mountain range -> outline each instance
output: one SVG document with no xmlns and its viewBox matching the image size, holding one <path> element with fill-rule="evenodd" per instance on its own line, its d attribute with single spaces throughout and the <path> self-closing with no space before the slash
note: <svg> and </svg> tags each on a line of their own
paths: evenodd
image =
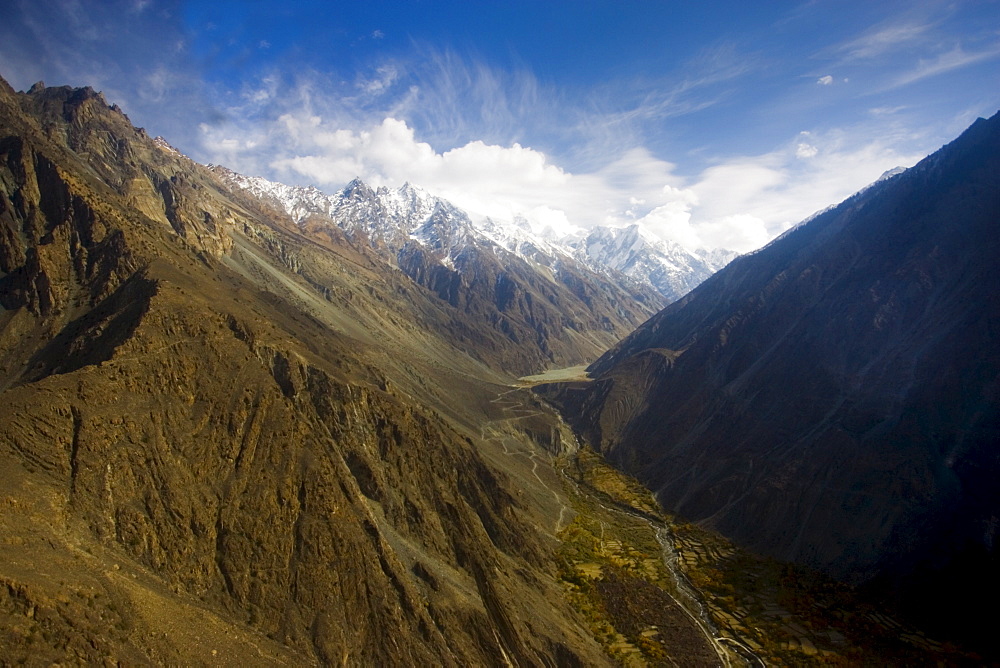
<svg viewBox="0 0 1000 668">
<path fill-rule="evenodd" d="M 346 231 L 364 233 L 372 243 L 381 243 L 398 252 L 412 239 L 435 251 L 446 266 L 454 268 L 456 259 L 467 246 L 478 244 L 505 250 L 527 262 L 543 266 L 558 277 L 562 268 L 599 272 L 614 281 L 630 284 L 622 275 L 644 287 L 653 289 L 668 303 L 679 298 L 737 256 L 735 252 L 722 249 L 689 251 L 678 244 L 655 236 L 635 224 L 625 227 L 598 227 L 561 236 L 549 229 L 535 230 L 523 217 L 505 221 L 487 218 L 477 221 L 450 203 L 408 183 L 397 189 L 382 187 L 373 189 L 357 178 L 334 195 L 327 195 L 314 187 L 297 187 L 269 181 L 260 177 L 247 177 L 220 166 L 212 166 L 213 170 L 227 182 L 283 210 L 300 225 L 309 220 L 331 222 Z"/>
<path fill-rule="evenodd" d="M 357 180 L 333 196 L 198 164 L 138 127 L 94 89 L 37 85 L 18 93 L 0 80 L 0 604 L 0 663 L 119 663 L 130 665 L 729 665 L 975 661 L 979 656 L 936 641 L 811 569 L 761 559 L 714 534 L 666 515 L 640 483 L 610 468 L 592 446 L 651 485 L 664 505 L 761 551 L 822 568 L 838 577 L 942 586 L 951 566 L 991 560 L 995 353 L 980 348 L 996 322 L 989 272 L 994 242 L 982 235 L 996 217 L 995 121 L 982 122 L 946 151 L 818 216 L 758 253 L 737 258 L 680 300 L 662 308 L 728 258 L 725 253 L 687 253 L 628 227 L 559 239 L 522 221 L 478 220 L 417 187 L 375 188 Z M 586 383 L 569 369 L 598 358 Z M 862 286 L 838 298 L 837 285 Z M 558 376 L 569 382 L 528 387 Z"/>
</svg>

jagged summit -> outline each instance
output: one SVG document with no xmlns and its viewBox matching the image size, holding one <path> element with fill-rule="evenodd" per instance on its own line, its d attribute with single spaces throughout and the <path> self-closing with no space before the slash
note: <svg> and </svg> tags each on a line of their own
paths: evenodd
<svg viewBox="0 0 1000 668">
<path fill-rule="evenodd" d="M 356 197 L 361 198 L 370 197 L 373 192 L 371 188 L 359 177 L 355 177 L 343 188 L 341 192 L 344 197 Z"/>
<path fill-rule="evenodd" d="M 470 243 L 493 244 L 525 260 L 556 268 L 560 262 L 574 261 L 585 265 L 591 270 L 612 275 L 622 274 L 635 281 L 649 286 L 669 300 L 678 299 L 735 257 L 736 253 L 722 249 L 692 253 L 677 244 L 659 238 L 636 225 L 623 228 L 598 227 L 582 238 L 578 235 L 557 236 L 549 227 L 537 233 L 526 218 L 517 216 L 510 220 L 490 218 L 476 220 L 450 202 L 408 182 L 397 188 L 372 188 L 357 177 L 336 193 L 327 196 L 317 189 L 288 186 L 258 177 L 247 177 L 223 168 L 216 168 L 228 181 L 278 206 L 300 224 L 313 214 L 326 217 L 345 230 L 362 230 L 371 238 L 399 247 L 408 239 L 420 241 L 436 252 L 444 265 L 453 266 L 454 258 Z"/>
<path fill-rule="evenodd" d="M 694 253 L 673 242 L 667 241 L 645 230 L 636 223 L 622 228 L 599 227 L 594 229 L 575 246 L 579 257 L 583 257 L 594 263 L 622 272 L 638 281 L 650 284 L 662 294 L 679 298 L 702 282 L 735 257 L 737 253 L 720 249 Z"/>
</svg>

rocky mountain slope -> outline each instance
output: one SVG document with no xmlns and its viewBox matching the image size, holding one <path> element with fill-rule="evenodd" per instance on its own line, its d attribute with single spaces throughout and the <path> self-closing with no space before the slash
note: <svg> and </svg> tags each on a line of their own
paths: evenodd
<svg viewBox="0 0 1000 668">
<path fill-rule="evenodd" d="M 664 506 L 766 554 L 815 566 L 841 577 L 867 582 L 879 577 L 908 607 L 973 638 L 983 629 L 967 604 L 997 591 L 995 533 L 1000 504 L 995 482 L 1000 474 L 1000 356 L 997 335 L 1000 318 L 1000 234 L 1000 116 L 978 121 L 959 138 L 914 167 L 858 194 L 753 254 L 739 258 L 611 349 L 589 369 L 598 378 L 591 386 L 549 388 L 578 428 L 613 461 L 654 489 Z"/>
<path fill-rule="evenodd" d="M 602 663 L 606 657 L 565 600 L 555 579 L 552 495 L 530 465 L 499 454 L 499 441 L 483 440 L 483 422 L 500 416 L 490 400 L 507 387 L 502 362 L 530 363 L 512 354 L 508 336 L 463 314 L 389 265 L 366 243 L 353 243 L 337 228 L 310 234 L 256 200 L 234 195 L 214 174 L 156 143 L 91 89 L 35 87 L 23 95 L 0 86 L 0 352 L 2 516 L 0 599 L 3 660 L 96 662 L 112 656 L 125 663 L 376 664 L 452 665 Z M 503 444 L 530 452 L 561 451 L 560 426 L 541 415 L 532 431 L 506 426 Z M 462 351 L 476 343 L 476 359 Z"/>
</svg>

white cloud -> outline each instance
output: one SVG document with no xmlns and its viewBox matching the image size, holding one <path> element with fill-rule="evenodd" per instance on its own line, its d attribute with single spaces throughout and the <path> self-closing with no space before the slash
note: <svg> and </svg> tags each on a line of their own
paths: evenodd
<svg viewBox="0 0 1000 668">
<path fill-rule="evenodd" d="M 821 85 L 830 85 L 833 83 L 833 79 L 832 75 L 825 75 L 817 79 L 817 83 Z"/>
<path fill-rule="evenodd" d="M 628 150 L 597 171 L 572 173 L 556 165 L 546 153 L 515 143 L 504 146 L 476 140 L 443 152 L 418 139 L 413 128 L 400 119 L 389 118 L 363 129 L 346 129 L 317 115 L 301 112 L 284 114 L 271 133 L 230 137 L 204 126 L 205 141 L 217 153 L 235 158 L 258 155 L 280 148 L 265 170 L 280 180 L 295 183 L 311 183 L 331 192 L 357 176 L 374 185 L 398 186 L 407 180 L 447 199 L 474 215 L 505 219 L 524 216 L 536 231 L 548 227 L 561 233 L 597 225 L 621 226 L 635 222 L 690 249 L 724 247 L 743 252 L 752 250 L 819 209 L 838 202 L 875 179 L 888 168 L 915 163 L 920 155 L 901 155 L 892 149 L 892 136 L 859 141 L 854 131 L 801 132 L 784 146 L 766 154 L 726 158 L 687 179 L 675 173 L 675 166 L 640 148 Z"/>
<path fill-rule="evenodd" d="M 534 231 L 549 236 L 566 236 L 577 232 L 580 228 L 571 222 L 564 211 L 550 208 L 544 204 L 531 209 L 524 217 L 532 224 Z"/>
<path fill-rule="evenodd" d="M 906 105 L 899 105 L 897 106 L 886 106 L 876 107 L 869 110 L 869 113 L 874 116 L 886 116 L 893 115 L 908 108 Z"/>
<path fill-rule="evenodd" d="M 398 119 L 386 118 L 379 125 L 359 131 L 329 127 L 317 116 L 295 116 L 288 114 L 280 119 L 295 154 L 273 160 L 270 167 L 294 181 L 306 179 L 328 189 L 337 188 L 357 175 L 374 185 L 399 185 L 406 181 L 411 181 L 481 216 L 510 217 L 521 212 L 534 222 L 558 226 L 554 209 L 543 208 L 547 203 L 540 193 L 561 188 L 571 176 L 547 162 L 545 154 L 516 144 L 505 147 L 474 141 L 442 153 L 435 152 L 429 144 L 416 139 L 412 128 Z M 296 154 L 300 151 L 310 151 L 307 155 Z"/>
<path fill-rule="evenodd" d="M 726 247 L 740 251 L 752 250 L 818 210 L 839 202 L 876 179 L 888 168 L 913 165 L 923 155 L 898 153 L 893 147 L 900 137 L 866 132 L 863 127 L 821 133 L 800 133 L 799 138 L 788 146 L 763 155 L 731 158 L 703 171 L 689 187 L 699 198 L 691 210 L 691 224 L 704 247 Z M 801 160 L 802 144 L 809 146 L 805 151 L 811 159 Z M 808 136 L 809 143 L 801 141 L 802 136 Z"/>
<path fill-rule="evenodd" d="M 358 82 L 357 87 L 369 94 L 376 95 L 380 94 L 388 90 L 399 78 L 399 71 L 393 64 L 380 65 L 376 70 L 375 76 L 369 79 L 364 79 Z"/>
<path fill-rule="evenodd" d="M 818 148 L 807 143 L 801 142 L 797 144 L 796 151 L 796 157 L 802 159 L 814 158 L 818 152 Z"/>
<path fill-rule="evenodd" d="M 763 245 L 776 235 L 769 230 L 766 222 L 762 219 L 747 213 L 737 213 L 708 221 L 701 226 L 700 237 L 711 247 L 723 247 L 738 251 L 745 252 L 756 249 Z"/>
<path fill-rule="evenodd" d="M 642 226 L 664 238 L 672 240 L 692 250 L 706 245 L 700 233 L 691 223 L 691 216 L 692 200 L 678 199 L 656 207 L 638 221 Z"/>
<path fill-rule="evenodd" d="M 158 103 L 166 99 L 177 85 L 183 83 L 168 69 L 160 66 L 145 76 L 145 85 L 139 89 L 139 96 L 145 100 Z"/>
</svg>

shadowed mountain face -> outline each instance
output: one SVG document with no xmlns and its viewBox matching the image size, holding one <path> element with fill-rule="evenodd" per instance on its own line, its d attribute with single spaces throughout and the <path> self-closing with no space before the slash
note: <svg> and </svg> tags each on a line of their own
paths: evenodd
<svg viewBox="0 0 1000 668">
<path fill-rule="evenodd" d="M 555 578 L 553 522 L 528 496 L 553 497 L 531 468 L 511 474 L 481 425 L 502 410 L 491 402 L 509 379 L 504 364 L 519 370 L 545 357 L 540 343 L 523 354 L 499 326 L 454 307 L 334 227 L 300 227 L 265 204 L 229 190 L 216 175 L 146 136 L 93 90 L 37 87 L 20 95 L 0 81 L 0 507 L 0 661 L 97 661 L 110 656 L 127 663 L 367 664 L 462 665 L 568 663 L 601 664 L 606 658 L 565 601 Z M 508 427 L 503 446 L 562 448 L 558 423 L 539 412 L 532 434 Z M 559 348 L 568 355 L 585 354 L 566 343 Z"/>
<path fill-rule="evenodd" d="M 1000 116 L 975 122 L 961 137 L 906 172 L 864 191 L 751 255 L 737 259 L 682 300 L 666 308 L 598 360 L 590 370 L 599 380 L 586 387 L 548 389 L 584 433 L 613 461 L 652 487 L 665 507 L 711 527 L 762 553 L 817 566 L 841 577 L 864 580 L 880 574 L 930 573 L 956 560 L 992 564 L 1000 504 L 1000 259 Z"/>
</svg>

